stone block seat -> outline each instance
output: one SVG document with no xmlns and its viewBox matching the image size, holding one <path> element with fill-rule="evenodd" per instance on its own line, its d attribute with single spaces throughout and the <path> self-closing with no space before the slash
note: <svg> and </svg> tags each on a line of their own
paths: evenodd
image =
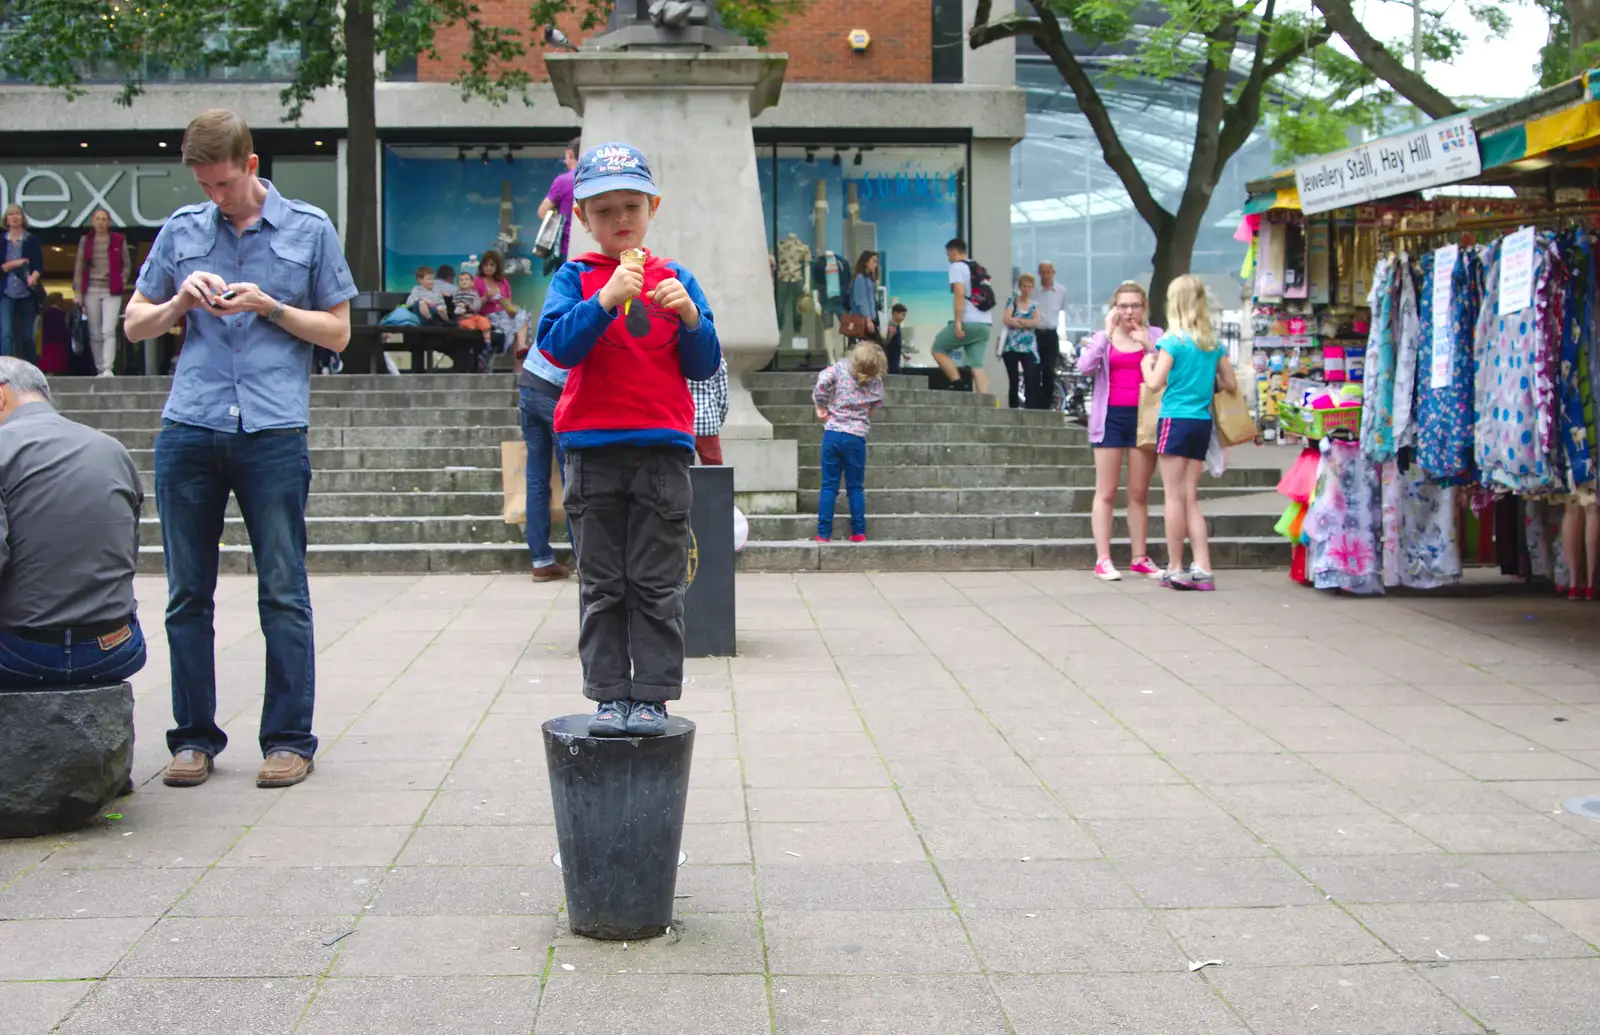
<svg viewBox="0 0 1600 1035">
<path fill-rule="evenodd" d="M 134 746 L 133 695 L 129 682 L 106 685 L 45 688 L 16 691 L 0 689 L 0 838 L 30 837 L 77 829 L 92 821 L 109 801 L 129 791 Z"/>
</svg>

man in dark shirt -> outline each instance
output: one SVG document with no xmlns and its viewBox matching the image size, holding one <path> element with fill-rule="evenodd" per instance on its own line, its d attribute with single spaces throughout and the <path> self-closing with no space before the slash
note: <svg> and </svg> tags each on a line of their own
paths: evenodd
<svg viewBox="0 0 1600 1035">
<path fill-rule="evenodd" d="M 0 691 L 50 686 L 112 684 L 139 672 L 146 662 L 145 640 L 137 620 L 133 584 L 138 558 L 139 516 L 143 498 L 142 483 L 128 451 L 111 436 L 64 418 L 51 406 L 47 379 L 35 365 L 13 357 L 0 357 Z"/>
</svg>

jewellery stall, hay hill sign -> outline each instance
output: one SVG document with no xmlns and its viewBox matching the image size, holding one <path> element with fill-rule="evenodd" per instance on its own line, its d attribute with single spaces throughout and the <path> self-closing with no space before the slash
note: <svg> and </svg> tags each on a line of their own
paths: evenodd
<svg viewBox="0 0 1600 1035">
<path fill-rule="evenodd" d="M 1314 159 L 1295 167 L 1294 173 L 1302 210 L 1309 215 L 1373 201 L 1426 188 L 1446 185 L 1478 176 L 1482 167 L 1476 135 L 1469 116 L 1456 116 Z"/>
</svg>

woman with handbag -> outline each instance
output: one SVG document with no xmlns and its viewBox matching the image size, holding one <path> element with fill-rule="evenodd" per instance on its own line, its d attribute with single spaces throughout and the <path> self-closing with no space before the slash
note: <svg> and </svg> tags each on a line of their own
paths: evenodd
<svg viewBox="0 0 1600 1035">
<path fill-rule="evenodd" d="M 1129 280 L 1117 287 L 1105 319 L 1105 330 L 1096 333 L 1077 358 L 1077 371 L 1094 376 L 1088 419 L 1089 435 L 1095 458 L 1096 485 L 1090 518 L 1098 554 L 1094 575 L 1102 581 L 1118 581 L 1121 577 L 1111 558 L 1111 538 L 1115 500 L 1125 458 L 1127 466 L 1127 519 L 1132 550 L 1130 573 L 1156 579 L 1162 571 L 1148 555 L 1148 495 L 1156 463 L 1153 450 L 1139 446 L 1138 431 L 1142 376 L 1141 363 L 1163 336 L 1163 329 L 1147 325 L 1147 295 L 1142 285 Z"/>
<path fill-rule="evenodd" d="M 862 339 L 882 343 L 878 330 L 877 289 L 880 272 L 880 260 L 877 251 L 867 250 L 858 259 L 848 295 L 844 298 L 845 310 L 839 321 L 840 333 L 853 343 Z"/>
<path fill-rule="evenodd" d="M 0 292 L 0 355 L 11 356 L 33 362 L 35 358 L 34 335 L 35 322 L 43 299 L 42 277 L 43 251 L 37 237 L 26 230 L 27 218 L 20 204 L 11 204 L 4 211 L 5 229 L 3 259 L 0 263 L 0 273 L 3 277 L 3 288 Z"/>
<path fill-rule="evenodd" d="M 123 303 L 126 275 L 132 271 L 131 259 L 125 236 L 111 230 L 110 214 L 103 208 L 95 211 L 91 219 L 91 229 L 79 240 L 74 273 L 74 288 L 87 319 L 93 360 L 99 377 L 112 377 L 118 342 L 118 323 Z"/>
<path fill-rule="evenodd" d="M 1016 409 L 1023 408 L 1024 397 L 1034 400 L 1041 389 L 1038 382 L 1039 360 L 1037 345 L 1037 331 L 1040 321 L 1037 303 L 1031 298 L 1035 280 L 1031 274 L 1025 273 L 1019 277 L 1017 293 L 1008 301 L 1003 320 L 1006 329 L 1002 338 L 1000 354 L 1008 375 L 1009 388 L 1008 397 L 1009 408 Z"/>
</svg>

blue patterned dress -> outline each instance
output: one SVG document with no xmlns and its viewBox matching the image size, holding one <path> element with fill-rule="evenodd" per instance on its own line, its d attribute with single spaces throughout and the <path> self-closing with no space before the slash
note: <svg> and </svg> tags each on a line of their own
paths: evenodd
<svg viewBox="0 0 1600 1035">
<path fill-rule="evenodd" d="M 1453 270 L 1434 271 L 1432 254 L 1424 259 L 1425 287 L 1421 307 L 1423 314 L 1431 314 L 1435 277 L 1444 276 L 1452 278 L 1450 342 L 1435 343 L 1430 320 L 1424 323 L 1418 367 L 1418 464 L 1431 478 L 1456 485 L 1473 481 L 1473 440 L 1475 420 L 1474 389 L 1476 371 L 1474 334 L 1483 300 L 1484 262 L 1476 249 L 1463 249 Z M 1450 385 L 1435 390 L 1431 385 L 1433 351 L 1443 343 L 1451 348 Z"/>
</svg>

